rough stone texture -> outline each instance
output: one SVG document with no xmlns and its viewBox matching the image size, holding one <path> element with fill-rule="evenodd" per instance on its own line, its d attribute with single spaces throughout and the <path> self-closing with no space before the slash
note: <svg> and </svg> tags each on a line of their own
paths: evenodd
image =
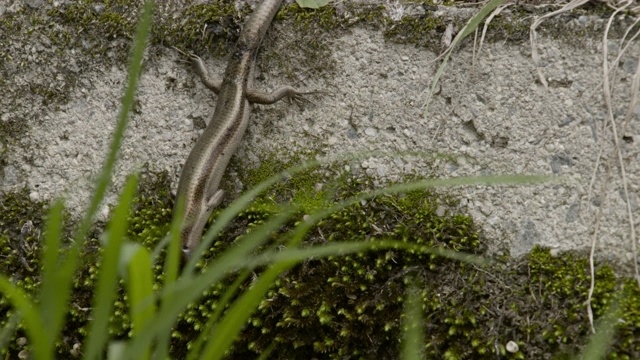
<svg viewBox="0 0 640 360">
<path fill-rule="evenodd" d="M 548 89 L 539 82 L 529 43 L 485 43 L 473 62 L 471 41 L 467 41 L 452 56 L 425 118 L 424 107 L 436 68 L 436 54 L 422 48 L 385 42 L 380 32 L 353 27 L 346 35 L 329 40 L 337 67 L 335 72 L 297 85 L 300 89 L 327 89 L 331 95 L 310 97 L 313 103 L 300 108 L 283 102 L 272 106 L 255 106 L 248 131 L 235 158 L 254 167 L 262 153 L 276 150 L 285 154 L 311 146 L 324 155 L 369 151 L 387 151 L 393 156 L 368 158 L 354 163 L 352 168 L 390 181 L 405 173 L 430 173 L 433 159 L 397 155 L 403 152 L 437 152 L 456 156 L 456 161 L 435 160 L 436 170 L 441 177 L 507 174 L 546 174 L 557 180 L 544 185 L 474 186 L 458 188 L 462 208 L 467 209 L 483 228 L 494 249 L 507 248 L 516 256 L 527 252 L 535 243 L 559 250 L 589 248 L 600 211 L 597 251 L 600 257 L 618 259 L 629 265 L 633 259 L 630 223 L 626 209 L 620 164 L 613 148 L 611 125 L 606 123 L 602 86 L 602 39 L 582 39 L 571 46 L 563 39 L 539 38 L 540 69 L 549 84 Z M 116 67 L 76 70 L 77 85 L 69 95 L 70 101 L 56 110 L 35 102 L 25 114 L 2 114 L 2 120 L 23 116 L 29 129 L 25 136 L 7 145 L 0 186 L 5 191 L 27 185 L 34 199 L 50 199 L 65 195 L 67 207 L 76 212 L 85 208 L 93 177 L 98 173 L 118 114 L 120 96 L 126 80 L 126 71 Z M 113 203 L 125 176 L 147 163 L 155 170 L 168 169 L 177 181 L 180 167 L 213 111 L 214 97 L 179 60 L 174 50 L 156 48 L 146 60 L 135 109 L 114 177 L 116 186 L 106 202 Z M 624 116 L 630 100 L 631 79 L 637 68 L 640 44 L 636 41 L 622 56 L 611 81 L 615 83 L 613 110 L 620 142 L 633 218 L 639 226 L 638 194 L 640 190 L 640 105 L 632 109 L 633 115 L 623 130 Z M 253 83 L 261 89 L 272 89 L 285 82 L 273 74 L 263 74 Z M 220 74 L 226 65 L 224 59 L 204 59 L 211 71 Z M 607 43 L 611 61 L 620 53 L 619 42 L 613 39 Z M 18 70 L 19 84 L 39 81 L 31 73 Z M 43 41 L 24 51 L 37 52 Z M 106 204 L 101 216 L 109 213 Z"/>
</svg>

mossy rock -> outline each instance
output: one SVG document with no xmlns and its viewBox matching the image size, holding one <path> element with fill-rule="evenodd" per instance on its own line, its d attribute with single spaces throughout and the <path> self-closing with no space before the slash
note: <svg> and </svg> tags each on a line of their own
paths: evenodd
<svg viewBox="0 0 640 360">
<path fill-rule="evenodd" d="M 591 335 L 585 306 L 590 284 L 588 258 L 582 254 L 568 253 L 552 256 L 548 249 L 537 248 L 521 259 L 499 258 L 483 268 L 437 256 L 393 249 L 308 260 L 281 275 L 267 294 L 234 345 L 230 358 L 250 358 L 270 349 L 272 359 L 313 358 L 398 359 L 403 329 L 403 307 L 409 281 L 419 285 L 425 330 L 425 357 L 430 358 L 457 359 L 493 359 L 499 356 L 509 359 L 556 359 L 571 358 L 582 350 Z M 413 191 L 399 195 L 382 195 L 333 213 L 311 230 L 304 241 L 308 245 L 337 241 L 363 241 L 392 240 L 444 247 L 477 255 L 484 254 L 483 240 L 471 218 L 457 211 L 455 199 L 432 191 Z M 213 260 L 239 238 L 280 210 L 273 200 L 298 202 L 302 211 L 293 219 L 300 219 L 306 212 L 327 206 L 372 188 L 370 181 L 338 178 L 338 183 L 315 191 L 314 173 L 306 172 L 299 177 L 294 176 L 259 198 L 229 225 L 210 249 L 202 265 Z M 14 280 L 31 294 L 36 294 L 39 286 L 39 238 L 46 206 L 30 201 L 26 192 L 4 195 L 1 202 L 7 210 L 1 220 L 3 253 L 2 272 L 14 274 Z M 591 302 L 595 318 L 601 317 L 618 293 L 623 294 L 616 338 L 607 357 L 613 359 L 640 359 L 640 292 L 635 281 L 615 277 L 612 268 L 605 264 L 596 266 L 595 288 Z M 130 216 L 129 239 L 152 249 L 168 230 L 172 205 L 167 173 L 147 173 Z M 58 357 L 67 358 L 86 335 L 97 272 L 100 263 L 99 232 L 94 232 L 83 249 L 84 266 L 78 271 L 62 337 L 57 344 Z M 172 334 L 171 358 L 182 358 L 219 305 L 220 299 L 238 276 L 232 275 L 220 283 L 214 285 L 182 314 Z M 128 339 L 131 329 L 126 298 L 121 286 L 112 315 L 108 333 L 115 339 Z M 16 339 L 25 335 L 18 325 L 18 331 L 3 353 L 10 358 L 26 348 Z M 297 220 L 291 220 L 257 251 L 276 245 Z M 18 249 L 23 238 L 28 240 L 33 251 L 27 258 Z M 157 289 L 163 284 L 162 270 L 159 264 L 155 269 Z M 5 299 L 0 299 L 0 310 L 5 316 L 12 313 Z M 507 353 L 506 344 L 510 342 L 517 344 L 520 350 Z M 23 227 L 29 220 L 35 226 L 25 235 Z M 239 286 L 241 291 L 252 285 L 250 277 Z"/>
</svg>

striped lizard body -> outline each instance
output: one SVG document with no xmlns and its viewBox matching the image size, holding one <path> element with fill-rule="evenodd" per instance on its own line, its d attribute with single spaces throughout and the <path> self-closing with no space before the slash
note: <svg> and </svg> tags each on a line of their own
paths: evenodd
<svg viewBox="0 0 640 360">
<path fill-rule="evenodd" d="M 247 127 L 250 111 L 249 103 L 272 104 L 286 97 L 298 99 L 305 94 L 287 86 L 268 94 L 251 89 L 253 68 L 256 54 L 263 38 L 283 0 L 265 0 L 256 9 L 247 20 L 229 60 L 221 83 L 211 79 L 201 59 L 192 55 L 191 59 L 204 84 L 218 95 L 215 111 L 209 124 L 192 149 L 183 167 L 179 182 L 174 213 L 177 214 L 178 202 L 182 204 L 180 237 L 184 256 L 188 258 L 201 239 L 204 227 L 212 211 L 223 200 L 224 192 L 218 188 L 224 172 L 232 155 L 236 150 Z"/>
</svg>

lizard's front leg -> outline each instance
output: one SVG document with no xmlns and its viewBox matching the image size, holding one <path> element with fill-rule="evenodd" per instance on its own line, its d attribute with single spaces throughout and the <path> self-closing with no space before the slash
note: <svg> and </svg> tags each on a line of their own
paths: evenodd
<svg viewBox="0 0 640 360">
<path fill-rule="evenodd" d="M 304 95 L 323 93 L 320 91 L 301 92 L 290 86 L 283 86 L 269 93 L 260 91 L 253 89 L 248 89 L 246 95 L 247 100 L 251 103 L 261 104 L 266 105 L 275 103 L 285 98 L 296 101 L 304 101 Z M 205 86 L 216 94 L 218 94 L 221 84 L 220 80 L 210 75 L 201 58 L 191 53 L 187 54 L 177 49 L 176 50 L 189 57 L 196 72 Z"/>
</svg>

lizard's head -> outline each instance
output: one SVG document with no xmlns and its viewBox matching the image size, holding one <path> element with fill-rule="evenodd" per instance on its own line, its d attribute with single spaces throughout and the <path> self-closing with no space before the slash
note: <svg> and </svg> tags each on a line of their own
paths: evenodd
<svg viewBox="0 0 640 360">
<path fill-rule="evenodd" d="M 195 246 L 196 245 L 189 245 L 194 242 L 192 241 L 191 240 L 191 234 L 193 234 L 192 228 L 194 228 L 191 226 L 187 226 L 181 230 L 181 234 L 180 235 L 182 247 L 181 248 L 183 256 L 185 259 L 189 259 L 191 255 L 192 251 Z"/>
<path fill-rule="evenodd" d="M 183 256 L 187 259 L 190 258 L 193 251 L 198 245 L 201 242 L 203 229 L 206 224 L 208 218 L 207 214 L 203 214 L 203 216 L 199 216 L 194 222 L 185 225 L 180 232 L 180 236 Z"/>
</svg>

